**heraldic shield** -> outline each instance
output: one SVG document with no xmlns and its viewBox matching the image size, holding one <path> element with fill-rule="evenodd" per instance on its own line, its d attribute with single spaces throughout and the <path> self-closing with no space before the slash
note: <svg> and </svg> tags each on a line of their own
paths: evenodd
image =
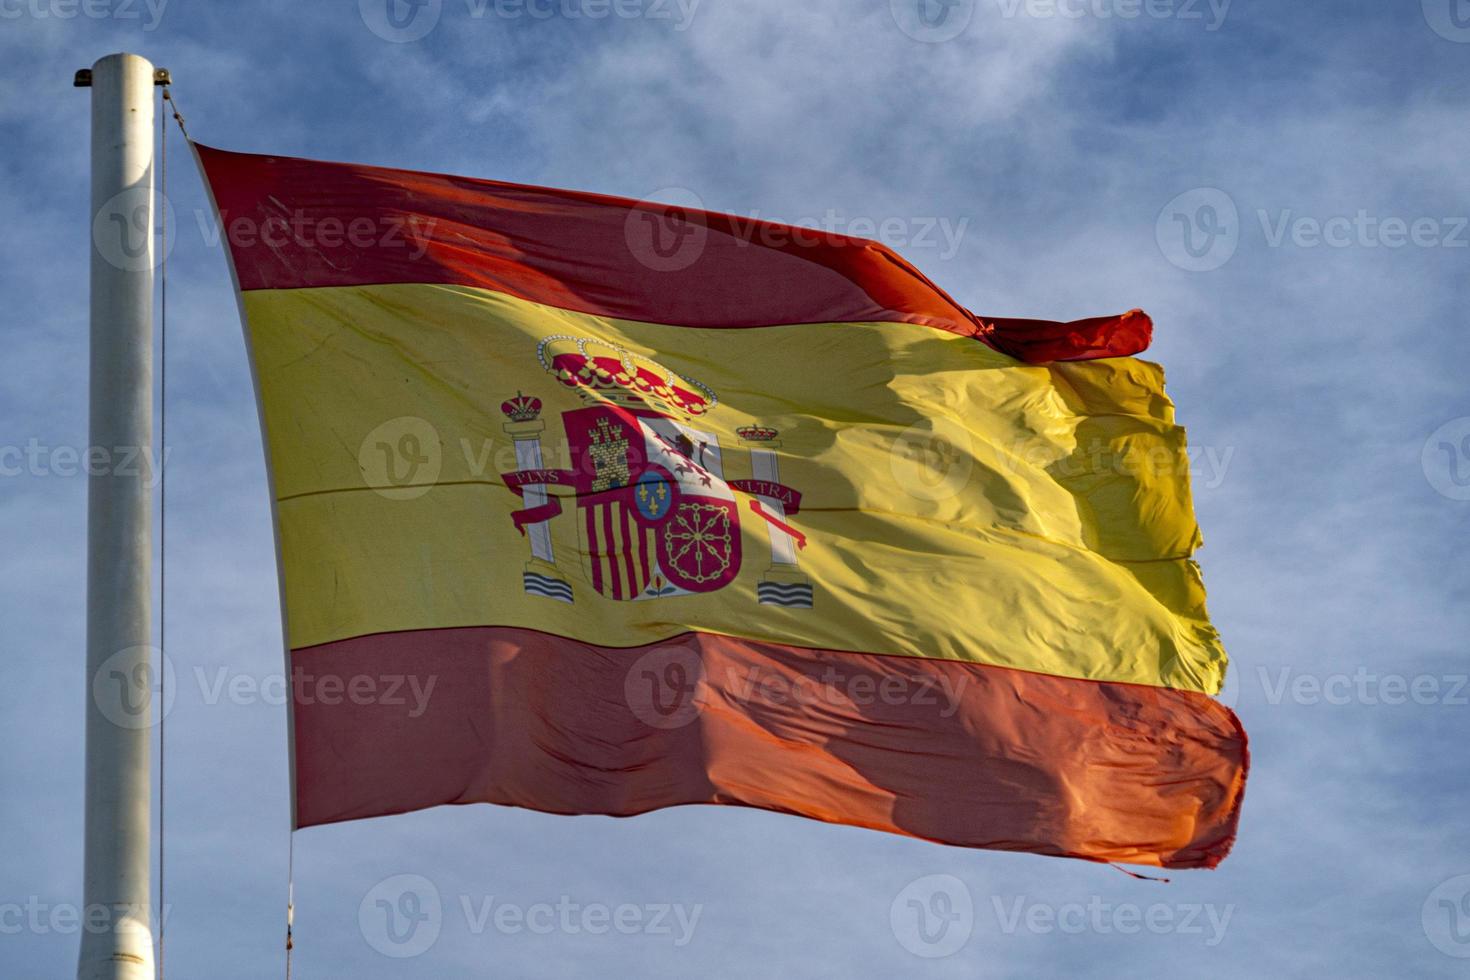
<svg viewBox="0 0 1470 980">
<path fill-rule="evenodd" d="M 784 521 L 799 508 L 800 495 L 776 481 L 773 429 L 748 427 L 739 433 L 749 446 L 758 480 L 726 480 L 722 447 L 716 434 L 699 427 L 697 421 L 718 402 L 713 390 L 619 347 L 592 339 L 555 336 L 540 342 L 537 355 L 546 371 L 581 395 L 586 406 L 561 413 L 571 469 L 543 467 L 541 400 L 521 394 L 501 405 L 516 446 L 518 471 L 502 475 L 527 506 L 513 515 L 516 527 L 530 538 L 533 560 L 523 575 L 527 593 L 573 602 L 573 588 L 555 564 L 548 523 L 562 513 L 563 498 L 576 500 L 575 521 L 584 577 L 595 593 L 612 600 L 626 601 L 713 592 L 734 582 L 742 565 L 739 492 L 751 496 L 750 509 L 771 526 L 773 565 L 783 573 L 758 584 L 759 602 L 809 609 L 812 589 L 796 568 L 795 551 L 806 539 Z M 570 491 L 551 496 L 550 487 Z"/>
<path fill-rule="evenodd" d="M 739 519 L 734 493 L 723 479 L 718 442 L 712 434 L 699 431 L 668 418 L 598 406 L 565 413 L 563 419 L 573 460 L 580 460 L 576 482 L 577 518 L 584 569 L 594 590 L 611 599 L 630 599 L 715 591 L 730 583 L 738 573 L 741 561 Z"/>
</svg>

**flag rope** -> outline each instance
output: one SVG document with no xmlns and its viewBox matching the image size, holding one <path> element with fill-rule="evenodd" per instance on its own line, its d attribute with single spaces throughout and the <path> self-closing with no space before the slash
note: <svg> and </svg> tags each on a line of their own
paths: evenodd
<svg viewBox="0 0 1470 980">
<path fill-rule="evenodd" d="M 1147 881 L 1168 884 L 1172 881 L 1170 878 L 1151 876 L 1138 873 L 1126 868 L 1115 862 L 1108 862 L 1109 866 L 1137 880 Z"/>
<path fill-rule="evenodd" d="M 188 142 L 193 142 L 187 131 L 185 120 L 180 113 L 176 100 L 172 95 L 169 86 L 164 85 L 162 95 L 163 99 L 169 103 L 170 107 L 170 111 L 187 143 Z"/>
<path fill-rule="evenodd" d="M 285 951 L 285 979 L 290 980 L 292 973 L 293 930 L 294 920 L 294 831 L 288 831 L 288 860 Z M 163 228 L 163 260 L 161 264 L 161 303 L 160 348 L 166 354 L 166 284 L 167 280 L 166 213 Z M 160 717 L 160 774 L 159 778 L 160 800 L 159 888 L 161 913 L 164 890 L 163 881 L 163 725 Z M 186 122 L 169 87 L 162 86 L 162 97 L 187 144 L 192 144 L 192 138 L 188 132 Z M 161 180 L 166 203 L 167 199 L 167 164 L 166 139 L 161 138 L 165 146 L 161 152 Z M 164 560 L 160 555 L 160 647 L 162 649 Z M 163 921 L 160 913 L 159 936 L 159 980 L 163 980 Z M 160 480 L 160 549 L 164 539 L 162 510 L 165 500 L 164 481 Z M 161 442 L 164 437 L 167 412 L 166 401 L 162 407 L 163 420 L 160 430 Z M 161 392 L 166 393 L 166 365 L 161 365 Z M 161 119 L 160 126 L 166 128 L 166 122 Z"/>
</svg>

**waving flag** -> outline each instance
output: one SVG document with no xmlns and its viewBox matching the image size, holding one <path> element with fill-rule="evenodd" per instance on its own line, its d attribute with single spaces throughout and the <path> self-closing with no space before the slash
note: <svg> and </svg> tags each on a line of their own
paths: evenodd
<svg viewBox="0 0 1470 980">
<path fill-rule="evenodd" d="M 1204 609 L 1185 443 L 1156 366 L 1130 357 L 1146 347 L 1152 324 L 1141 312 L 1065 323 L 974 316 L 886 247 L 870 241 L 666 205 L 464 178 L 199 148 L 233 260 L 256 380 L 274 499 L 291 672 L 295 817 L 298 828 L 453 803 L 491 802 L 559 813 L 629 815 L 688 802 L 744 805 L 970 846 L 1174 867 L 1214 867 L 1233 842 L 1248 765 L 1245 732 L 1216 699 L 1227 659 Z"/>
</svg>

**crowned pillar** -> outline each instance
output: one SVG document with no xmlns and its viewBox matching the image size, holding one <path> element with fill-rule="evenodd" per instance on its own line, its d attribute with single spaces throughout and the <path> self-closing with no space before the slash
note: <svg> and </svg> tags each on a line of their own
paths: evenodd
<svg viewBox="0 0 1470 980">
<path fill-rule="evenodd" d="M 574 600 L 571 585 L 556 566 L 548 520 L 525 526 L 525 532 L 531 546 L 532 560 L 525 565 L 523 572 L 523 587 L 527 593 L 570 603 Z M 541 435 L 546 425 L 540 417 L 542 404 L 539 399 L 518 393 L 516 397 L 503 402 L 501 409 L 509 420 L 503 427 L 513 440 L 518 470 L 538 470 L 544 468 Z M 544 484 L 523 486 L 522 494 L 526 507 L 532 508 L 544 505 L 550 499 Z"/>
<path fill-rule="evenodd" d="M 757 603 L 795 608 L 811 608 L 813 604 L 813 589 L 809 578 L 798 568 L 797 541 L 782 527 L 787 517 L 784 502 L 770 496 L 758 495 L 763 509 L 775 520 L 767 519 L 772 562 L 757 584 Z M 749 450 L 754 480 L 779 485 L 778 429 L 752 425 L 736 429 L 741 445 Z"/>
</svg>

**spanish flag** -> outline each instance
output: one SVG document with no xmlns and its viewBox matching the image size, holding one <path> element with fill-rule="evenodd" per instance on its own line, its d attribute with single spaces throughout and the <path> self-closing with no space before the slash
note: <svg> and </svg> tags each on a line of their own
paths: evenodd
<svg viewBox="0 0 1470 980">
<path fill-rule="evenodd" d="M 1176 868 L 1215 867 L 1234 841 L 1249 760 L 1237 717 L 1216 700 L 1227 658 L 1205 611 L 1184 440 L 1158 366 L 1138 359 L 1153 326 L 1141 311 L 1066 323 L 973 315 L 888 248 L 869 240 L 655 203 L 460 177 L 198 148 L 239 288 L 268 458 L 289 653 L 295 827 L 483 801 L 563 814 L 629 815 L 694 802 L 748 806 L 960 845 Z"/>
</svg>

